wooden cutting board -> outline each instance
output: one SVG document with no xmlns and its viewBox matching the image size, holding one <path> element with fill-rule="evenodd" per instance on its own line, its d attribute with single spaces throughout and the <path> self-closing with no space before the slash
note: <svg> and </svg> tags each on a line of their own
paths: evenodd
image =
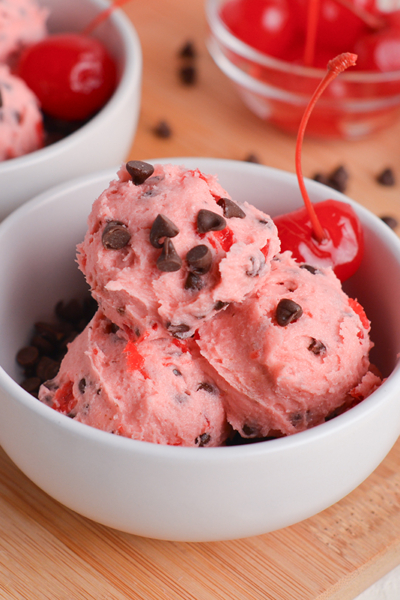
<svg viewBox="0 0 400 600">
<path fill-rule="evenodd" d="M 214 543 L 178 543 L 144 539 L 112 530 L 89 521 L 56 503 L 33 484 L 0 451 L 0 598 L 15 600 L 123 600 L 350 600 L 400 562 L 400 444 L 399 440 L 386 459 L 360 487 L 340 502 L 317 516 L 284 530 L 249 539 Z M 208 156 L 243 160 L 253 152 L 263 164 L 294 171 L 294 139 L 262 123 L 243 106 L 233 87 L 218 70 L 205 49 L 206 25 L 202 0 L 133 0 L 124 9 L 135 25 L 142 43 L 144 56 L 143 101 L 138 131 L 128 158 L 139 159 L 173 156 Z M 400 220 L 399 184 L 387 189 L 378 185 L 374 178 L 384 168 L 390 166 L 400 179 L 400 121 L 392 129 L 366 141 L 350 143 L 307 140 L 304 147 L 303 169 L 306 176 L 344 164 L 350 175 L 348 194 L 380 216 L 391 215 Z M 195 86 L 182 86 L 177 75 L 181 62 L 177 52 L 188 39 L 193 40 L 198 51 L 196 62 L 198 80 Z M 172 132 L 169 138 L 158 138 L 153 131 L 160 120 L 168 121 Z"/>
</svg>

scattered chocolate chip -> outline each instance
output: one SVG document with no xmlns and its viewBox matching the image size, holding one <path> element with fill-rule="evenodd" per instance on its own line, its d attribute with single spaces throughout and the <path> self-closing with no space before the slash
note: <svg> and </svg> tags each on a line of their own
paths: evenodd
<svg viewBox="0 0 400 600">
<path fill-rule="evenodd" d="M 134 185 L 140 185 L 153 174 L 154 168 L 151 164 L 140 161 L 130 161 L 126 163 L 126 168 L 133 181 Z"/>
<path fill-rule="evenodd" d="M 172 130 L 170 126 L 165 120 L 160 120 L 156 125 L 153 130 L 154 134 L 158 137 L 166 139 L 172 136 Z"/>
<path fill-rule="evenodd" d="M 220 198 L 217 202 L 218 205 L 222 207 L 223 211 L 224 217 L 228 218 L 245 218 L 246 216 L 245 212 L 234 202 L 227 198 Z"/>
<path fill-rule="evenodd" d="M 196 58 L 197 54 L 194 44 L 192 41 L 188 40 L 181 48 L 179 51 L 178 55 L 182 58 L 187 58 L 192 59 Z"/>
<path fill-rule="evenodd" d="M 398 226 L 398 222 L 396 218 L 389 216 L 383 216 L 382 215 L 381 220 L 392 229 L 394 229 Z"/>
<path fill-rule="evenodd" d="M 171 238 L 176 236 L 179 232 L 178 228 L 169 218 L 162 214 L 159 214 L 154 221 L 150 233 L 150 242 L 152 246 L 158 249 L 163 248 L 163 243 L 160 243 L 160 239 L 165 238 Z"/>
<path fill-rule="evenodd" d="M 127 245 L 131 238 L 131 235 L 126 225 L 121 222 L 117 221 L 110 221 L 105 227 L 102 234 L 102 241 L 103 245 L 106 250 L 118 250 L 123 248 Z"/>
<path fill-rule="evenodd" d="M 39 352 L 36 346 L 26 346 L 19 350 L 16 356 L 16 359 L 19 365 L 23 367 L 30 367 L 34 365 L 37 361 L 39 357 Z"/>
<path fill-rule="evenodd" d="M 38 376 L 43 382 L 49 380 L 53 379 L 57 374 L 59 369 L 60 363 L 48 357 L 44 356 L 40 358 L 36 371 Z"/>
<path fill-rule="evenodd" d="M 317 173 L 313 178 L 314 180 L 324 184 L 338 191 L 343 193 L 346 191 L 349 175 L 345 167 L 341 165 L 335 169 L 328 175 Z"/>
<path fill-rule="evenodd" d="M 211 437 L 209 433 L 204 433 L 202 434 L 196 438 L 195 443 L 198 447 L 203 447 L 207 445 L 208 445 L 211 440 Z"/>
<path fill-rule="evenodd" d="M 258 164 L 261 164 L 261 162 L 259 158 L 256 154 L 252 153 L 251 153 L 247 155 L 247 157 L 243 160 L 246 162 Z"/>
<path fill-rule="evenodd" d="M 182 376 L 182 373 L 176 368 L 173 369 L 173 374 L 176 376 Z"/>
<path fill-rule="evenodd" d="M 300 265 L 300 268 L 305 269 L 311 273 L 312 274 L 316 274 L 318 271 L 318 269 L 308 264 L 305 263 Z"/>
<path fill-rule="evenodd" d="M 186 290 L 190 290 L 199 291 L 204 287 L 204 282 L 200 275 L 194 272 L 189 272 L 189 273 L 186 279 L 184 287 Z"/>
<path fill-rule="evenodd" d="M 303 311 L 301 307 L 291 299 L 284 298 L 279 301 L 276 311 L 276 317 L 278 324 L 283 327 L 299 319 L 303 313 Z"/>
<path fill-rule="evenodd" d="M 212 254 L 208 246 L 201 244 L 203 245 L 198 245 L 189 250 L 186 256 L 187 262 L 192 272 L 198 274 L 206 274 L 210 270 L 212 262 Z"/>
<path fill-rule="evenodd" d="M 391 168 L 386 168 L 376 177 L 376 181 L 380 184 L 386 186 L 394 186 L 395 184 L 395 177 L 393 172 Z"/>
<path fill-rule="evenodd" d="M 201 209 L 197 216 L 197 229 L 199 233 L 205 233 L 211 231 L 218 231 L 223 230 L 226 226 L 226 222 L 224 218 L 220 215 L 211 211 L 205 209 Z"/>
<path fill-rule="evenodd" d="M 208 392 L 206 393 L 215 394 L 217 391 L 215 387 L 215 386 L 207 382 L 203 382 L 199 384 L 197 388 L 197 391 L 202 390 Z"/>
<path fill-rule="evenodd" d="M 195 66 L 193 65 L 184 65 L 179 68 L 179 76 L 183 84 L 188 85 L 193 85 L 196 83 L 197 79 L 197 70 Z"/>
<path fill-rule="evenodd" d="M 78 384 L 78 388 L 81 394 L 83 394 L 85 393 L 86 385 L 86 381 L 83 377 L 79 382 Z"/>
<path fill-rule="evenodd" d="M 169 238 L 166 238 L 165 242 L 164 242 L 162 251 L 156 263 L 159 270 L 163 272 L 173 272 L 177 271 L 181 268 L 182 264 L 182 260 L 177 253 L 174 246 L 172 242 Z"/>
<path fill-rule="evenodd" d="M 323 343 L 323 342 L 314 338 L 311 338 L 311 341 L 308 347 L 309 351 L 316 355 L 322 355 L 326 353 L 326 347 Z"/>
<path fill-rule="evenodd" d="M 340 192 L 344 193 L 346 191 L 349 175 L 345 167 L 341 165 L 332 172 L 329 177 L 329 186 L 335 189 Z"/>
<path fill-rule="evenodd" d="M 218 301 L 217 301 L 214 306 L 214 309 L 217 311 L 219 311 L 226 307 L 229 303 L 228 302 Z"/>
<path fill-rule="evenodd" d="M 169 332 L 173 335 L 173 337 L 179 338 L 186 337 L 183 335 L 189 331 L 190 331 L 190 326 L 189 326 L 185 324 L 172 325 L 171 323 L 167 323 L 167 328 Z"/>
</svg>

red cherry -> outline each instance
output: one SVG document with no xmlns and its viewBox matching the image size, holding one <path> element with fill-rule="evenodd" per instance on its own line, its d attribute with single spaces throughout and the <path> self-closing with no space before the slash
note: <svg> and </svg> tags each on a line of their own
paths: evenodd
<svg viewBox="0 0 400 600">
<path fill-rule="evenodd" d="M 281 251 L 291 250 L 294 258 L 301 263 L 306 263 L 316 267 L 333 267 L 335 273 L 340 280 L 344 281 L 357 271 L 361 262 L 363 251 L 363 232 L 358 218 L 350 205 L 334 200 L 328 200 L 314 205 L 315 212 L 326 234 L 326 238 L 322 242 L 318 242 L 314 236 L 311 221 L 306 207 L 274 219 L 281 242 Z"/>
<path fill-rule="evenodd" d="M 111 96 L 115 88 L 116 80 L 116 66 L 101 42 L 95 39 L 82 34 L 71 33 L 53 35 L 26 49 L 21 56 L 17 72 L 38 97 L 44 112 L 53 117 L 70 121 L 87 119 L 102 107 Z"/>
<path fill-rule="evenodd" d="M 359 38 L 354 47 L 355 52 L 359 55 L 357 67 L 361 70 L 388 72 L 400 70 L 400 11 L 386 14 L 386 26 L 380 30 L 363 36 Z"/>
<path fill-rule="evenodd" d="M 354 66 L 357 57 L 349 53 L 343 53 L 328 63 L 328 71 L 313 95 L 301 121 L 296 147 L 296 171 L 301 192 L 305 204 L 305 208 L 277 217 L 274 221 L 277 227 L 282 251 L 289 250 L 298 261 L 309 263 L 315 267 L 332 267 L 339 279 L 343 281 L 352 275 L 359 267 L 363 252 L 363 231 L 357 216 L 350 205 L 333 200 L 329 200 L 313 205 L 310 200 L 303 179 L 301 167 L 301 150 L 306 126 L 313 108 L 318 99 L 327 86 L 337 75 L 350 66 Z"/>
<path fill-rule="evenodd" d="M 297 23 L 288 0 L 230 0 L 221 7 L 220 17 L 230 31 L 241 40 L 252 47 L 264 53 L 277 57 L 282 57 L 293 41 L 297 34 Z"/>
</svg>

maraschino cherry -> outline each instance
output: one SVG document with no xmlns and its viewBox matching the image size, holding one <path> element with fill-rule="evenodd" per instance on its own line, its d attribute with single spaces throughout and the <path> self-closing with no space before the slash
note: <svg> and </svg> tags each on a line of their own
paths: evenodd
<svg viewBox="0 0 400 600">
<path fill-rule="evenodd" d="M 105 20 L 115 8 L 124 4 L 129 0 L 116 0 L 112 6 L 104 10 L 88 25 L 82 33 L 64 33 L 51 35 L 26 49 L 22 54 L 17 67 L 17 73 L 33 91 L 39 99 L 43 111 L 49 116 L 67 121 L 86 120 L 97 112 L 110 98 L 115 88 L 117 77 L 117 72 L 115 63 L 102 43 L 89 35 L 95 27 Z"/>
<path fill-rule="evenodd" d="M 300 124 L 296 147 L 296 171 L 301 192 L 305 206 L 298 210 L 278 217 L 274 219 L 281 242 L 281 251 L 290 250 L 297 261 L 309 264 L 314 267 L 332 267 L 337 276 L 342 282 L 350 277 L 358 268 L 361 262 L 363 251 L 363 232 L 359 220 L 351 206 L 345 203 L 334 200 L 328 200 L 315 204 L 311 203 L 304 183 L 301 166 L 301 150 L 306 126 L 313 108 L 319 97 L 330 82 L 340 73 L 349 67 L 354 66 L 357 56 L 348 52 L 338 56 L 329 62 L 327 73 L 317 88 L 304 114 Z"/>
</svg>

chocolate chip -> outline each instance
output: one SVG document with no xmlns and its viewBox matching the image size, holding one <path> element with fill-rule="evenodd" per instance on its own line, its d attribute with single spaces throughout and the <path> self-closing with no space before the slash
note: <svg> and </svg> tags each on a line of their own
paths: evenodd
<svg viewBox="0 0 400 600">
<path fill-rule="evenodd" d="M 103 231 L 102 236 L 102 241 L 103 245 L 106 250 L 118 250 L 124 248 L 128 243 L 130 241 L 131 235 L 128 230 L 126 225 L 121 222 L 117 221 L 110 221 L 106 226 Z"/>
<path fill-rule="evenodd" d="M 218 231 L 223 230 L 226 226 L 226 222 L 224 218 L 220 215 L 211 211 L 205 209 L 201 209 L 197 216 L 197 229 L 199 233 L 205 233 L 211 231 Z"/>
<path fill-rule="evenodd" d="M 219 311 L 226 307 L 229 303 L 228 302 L 218 301 L 217 301 L 214 306 L 214 309 L 217 311 Z"/>
<path fill-rule="evenodd" d="M 250 437 L 257 437 L 259 433 L 259 429 L 257 425 L 250 425 L 246 423 L 242 426 L 242 431 L 245 436 Z"/>
<path fill-rule="evenodd" d="M 179 233 L 179 229 L 169 218 L 162 214 L 159 214 L 154 221 L 150 233 L 150 242 L 152 246 L 158 249 L 163 247 L 163 243 L 160 243 L 159 239 L 166 238 L 170 238 L 174 237 Z"/>
<path fill-rule="evenodd" d="M 212 255 L 210 249 L 205 245 L 197 245 L 187 252 L 186 259 L 188 264 L 192 272 L 198 274 L 206 274 L 210 270 L 212 262 Z"/>
<path fill-rule="evenodd" d="M 311 341 L 308 347 L 309 351 L 316 355 L 322 355 L 326 353 L 326 347 L 323 343 L 323 342 L 314 338 L 311 338 Z"/>
<path fill-rule="evenodd" d="M 26 346 L 19 350 L 16 356 L 16 359 L 19 365 L 23 367 L 30 367 L 34 365 L 37 361 L 39 357 L 39 352 L 37 347 L 33 346 Z"/>
<path fill-rule="evenodd" d="M 59 319 L 74 324 L 79 322 L 84 316 L 83 308 L 80 302 L 76 299 L 73 299 L 66 303 L 60 301 L 56 304 L 55 311 L 56 314 Z"/>
<path fill-rule="evenodd" d="M 21 387 L 31 394 L 37 393 L 41 384 L 41 380 L 38 376 L 33 376 L 26 379 L 21 383 Z"/>
<path fill-rule="evenodd" d="M 184 287 L 187 290 L 191 290 L 200 291 L 204 286 L 204 282 L 200 275 L 194 272 L 189 272 L 189 273 L 186 279 Z"/>
<path fill-rule="evenodd" d="M 283 298 L 278 304 L 276 311 L 276 317 L 278 324 L 283 327 L 299 319 L 303 313 L 303 311 L 301 307 L 291 299 Z"/>
<path fill-rule="evenodd" d="M 203 433 L 195 439 L 195 444 L 199 447 L 203 447 L 207 445 L 208 445 L 211 440 L 211 437 L 209 433 Z"/>
<path fill-rule="evenodd" d="M 170 126 L 165 120 L 160 120 L 156 125 L 153 130 L 154 134 L 158 137 L 166 139 L 172 136 L 172 130 Z"/>
<path fill-rule="evenodd" d="M 81 394 L 83 394 L 85 393 L 86 385 L 86 381 L 83 377 L 79 382 L 78 384 L 78 388 Z"/>
<path fill-rule="evenodd" d="M 387 186 L 394 186 L 395 184 L 395 179 L 394 174 L 391 168 L 385 168 L 376 178 L 377 182 L 382 185 Z"/>
<path fill-rule="evenodd" d="M 303 421 L 303 417 L 301 413 L 294 413 L 289 416 L 289 419 L 292 425 L 295 427 L 299 426 L 302 422 Z"/>
<path fill-rule="evenodd" d="M 383 216 L 382 215 L 381 220 L 392 229 L 394 229 L 398 226 L 398 222 L 396 218 L 389 216 Z"/>
<path fill-rule="evenodd" d="M 329 184 L 329 177 L 322 173 L 317 173 L 313 176 L 313 180 L 328 186 Z"/>
<path fill-rule="evenodd" d="M 300 265 L 300 268 L 305 269 L 311 273 L 312 274 L 316 274 L 318 271 L 318 269 L 308 264 L 305 263 Z"/>
<path fill-rule="evenodd" d="M 199 384 L 197 388 L 197 391 L 202 390 L 208 392 L 206 393 L 214 394 L 217 392 L 216 388 L 212 384 L 205 382 L 203 382 Z"/>
<path fill-rule="evenodd" d="M 196 83 L 197 79 L 197 70 L 194 65 L 185 65 L 179 68 L 179 76 L 182 82 L 186 85 L 193 85 Z"/>
<path fill-rule="evenodd" d="M 184 334 L 190 331 L 190 326 L 189 326 L 185 324 L 172 325 L 171 323 L 168 323 L 167 326 L 168 331 L 175 337 L 179 339 L 185 337 Z"/>
<path fill-rule="evenodd" d="M 258 257 L 251 256 L 250 258 L 251 268 L 246 271 L 246 275 L 250 277 L 253 277 L 258 276 L 265 264 L 265 259 L 263 255 L 262 255 Z"/>
<path fill-rule="evenodd" d="M 179 51 L 178 55 L 182 58 L 186 58 L 193 59 L 196 57 L 197 53 L 193 42 L 189 40 L 182 47 Z"/>
<path fill-rule="evenodd" d="M 134 185 L 140 185 L 154 173 L 154 167 L 150 164 L 145 162 L 139 161 L 130 161 L 126 163 L 126 168 L 133 181 Z"/>
<path fill-rule="evenodd" d="M 329 176 L 328 185 L 333 188 L 340 192 L 344 193 L 346 191 L 349 175 L 345 167 L 341 165 L 334 170 Z"/>
<path fill-rule="evenodd" d="M 182 260 L 177 253 L 174 246 L 172 242 L 168 237 L 164 242 L 162 251 L 157 261 L 157 267 L 160 271 L 165 272 L 173 272 L 177 271 L 181 268 L 182 264 Z"/>
<path fill-rule="evenodd" d="M 224 217 L 228 218 L 245 218 L 246 216 L 245 212 L 234 202 L 227 198 L 220 198 L 217 202 L 218 205 L 222 207 L 223 211 Z"/>
<path fill-rule="evenodd" d="M 173 370 L 173 374 L 176 376 L 182 376 L 182 374 L 178 369 L 174 368 Z"/>
<path fill-rule="evenodd" d="M 57 374 L 59 369 L 60 363 L 48 357 L 44 356 L 40 360 L 37 367 L 37 376 L 43 381 L 52 380 Z"/>
</svg>

